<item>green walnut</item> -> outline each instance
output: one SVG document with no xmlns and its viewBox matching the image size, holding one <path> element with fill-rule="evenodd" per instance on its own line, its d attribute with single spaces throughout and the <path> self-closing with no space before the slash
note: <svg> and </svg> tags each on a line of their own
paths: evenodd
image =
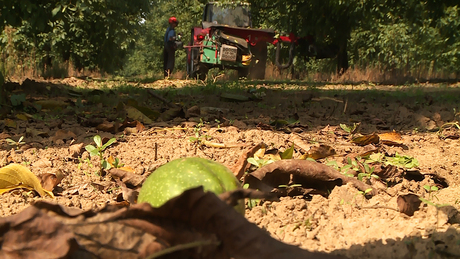
<svg viewBox="0 0 460 259">
<path fill-rule="evenodd" d="M 218 195 L 227 191 L 235 190 L 240 187 L 240 183 L 229 169 L 220 163 L 205 159 L 196 157 L 189 157 L 187 158 L 182 158 L 171 161 L 161 166 L 152 173 L 145 181 L 140 191 L 138 199 L 138 203 L 144 202 L 148 202 L 154 207 L 159 207 L 170 199 L 180 195 L 183 191 L 203 185 L 203 190 L 213 192 Z M 244 215 L 244 203 L 241 202 L 234 208 Z"/>
</svg>

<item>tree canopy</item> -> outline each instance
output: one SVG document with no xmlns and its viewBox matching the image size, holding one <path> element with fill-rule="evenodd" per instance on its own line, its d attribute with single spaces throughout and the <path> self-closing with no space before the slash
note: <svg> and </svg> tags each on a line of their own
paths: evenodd
<svg viewBox="0 0 460 259">
<path fill-rule="evenodd" d="M 34 53 L 39 62 L 50 67 L 53 59 L 59 62 L 70 60 L 77 69 L 97 69 L 108 72 L 112 72 L 122 67 L 126 51 L 134 41 L 143 20 L 150 9 L 150 2 L 146 0 L 123 1 L 119 0 L 93 0 L 59 1 L 55 0 L 43 1 L 18 1 L 0 0 L 1 12 L 0 20 L 4 26 L 15 28 L 8 34 L 4 32 L 2 36 L 2 43 L 14 41 L 14 46 L 9 46 L 16 51 L 26 53 Z M 13 53 L 2 53 L 4 58 Z"/>
<path fill-rule="evenodd" d="M 206 0 L 151 1 L 143 0 L 123 1 L 119 0 L 33 1 L 29 0 L 19 1 L 0 0 L 1 11 L 0 20 L 6 26 L 0 37 L 2 62 L 6 63 L 16 55 L 16 61 L 28 60 L 37 64 L 41 67 L 51 67 L 52 63 L 68 61 L 78 69 L 94 69 L 106 72 L 122 71 L 126 75 L 144 74 L 161 71 L 162 39 L 167 26 L 167 19 L 174 14 L 181 22 L 176 30 L 184 34 L 184 41 L 188 43 L 191 27 L 199 25 Z M 248 0 L 252 7 L 253 26 L 263 28 L 272 28 L 279 32 L 292 32 L 300 37 L 312 35 L 319 44 L 336 44 L 339 49 L 339 56 L 333 62 L 338 63 L 340 69 L 345 69 L 350 66 L 360 69 L 370 67 L 386 70 L 402 70 L 409 71 L 434 70 L 457 74 L 460 66 L 460 8 L 456 0 L 429 0 L 425 1 L 405 0 L 282 0 Z M 176 66 L 178 70 L 185 69 L 185 52 L 179 52 Z"/>
</svg>

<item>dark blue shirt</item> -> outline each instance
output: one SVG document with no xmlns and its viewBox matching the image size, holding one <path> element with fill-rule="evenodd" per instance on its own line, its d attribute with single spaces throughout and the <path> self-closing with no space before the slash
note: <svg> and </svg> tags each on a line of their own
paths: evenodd
<svg viewBox="0 0 460 259">
<path fill-rule="evenodd" d="M 170 25 L 166 31 L 164 39 L 165 46 L 171 37 L 175 37 L 176 35 L 175 31 Z"/>
</svg>

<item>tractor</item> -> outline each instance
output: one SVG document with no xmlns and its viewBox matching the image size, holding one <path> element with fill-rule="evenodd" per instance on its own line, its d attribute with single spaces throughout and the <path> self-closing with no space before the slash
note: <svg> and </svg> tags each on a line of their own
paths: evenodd
<svg viewBox="0 0 460 259">
<path fill-rule="evenodd" d="M 187 75 L 191 78 L 205 79 L 209 69 L 213 68 L 237 70 L 239 78 L 243 77 L 253 79 L 264 79 L 267 57 L 267 43 L 271 43 L 277 45 L 276 58 L 276 65 L 280 68 L 285 68 L 292 64 L 295 41 L 295 36 L 276 36 L 275 30 L 269 29 L 258 29 L 252 28 L 251 14 L 249 4 L 234 4 L 226 5 L 215 2 L 211 2 L 205 5 L 201 25 L 201 27 L 194 27 L 191 31 L 191 40 L 186 48 L 187 52 Z M 279 64 L 280 48 L 280 42 L 286 42 L 290 43 L 289 56 L 289 60 L 287 64 Z"/>
</svg>

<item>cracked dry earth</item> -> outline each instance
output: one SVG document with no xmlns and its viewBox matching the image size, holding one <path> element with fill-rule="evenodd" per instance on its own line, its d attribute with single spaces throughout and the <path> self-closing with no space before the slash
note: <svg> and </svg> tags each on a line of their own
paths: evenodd
<svg viewBox="0 0 460 259">
<path fill-rule="evenodd" d="M 327 197 L 318 195 L 281 198 L 278 202 L 260 202 L 254 207 L 246 209 L 246 218 L 268 232 L 275 238 L 311 251 L 322 251 L 351 258 L 449 258 L 460 257 L 460 219 L 459 134 L 455 124 L 445 124 L 459 120 L 456 113 L 460 99 L 460 85 L 377 86 L 359 85 L 309 85 L 304 82 L 281 84 L 267 82 L 246 83 L 247 88 L 257 89 L 260 99 L 242 102 L 235 99 L 218 98 L 225 91 L 249 96 L 248 91 L 217 87 L 212 91 L 198 91 L 201 86 L 188 81 L 160 81 L 132 86 L 138 90 L 125 91 L 130 87 L 121 87 L 119 82 L 105 87 L 110 93 L 95 89 L 103 84 L 73 78 L 61 80 L 29 83 L 18 86 L 14 93 L 25 93 L 29 102 L 46 98 L 65 101 L 70 105 L 60 110 L 44 110 L 37 112 L 39 116 L 26 120 L 20 120 L 13 116 L 9 118 L 17 123 L 15 128 L 8 126 L 6 120 L 0 121 L 0 159 L 2 166 L 13 162 L 25 165 L 37 176 L 46 172 L 63 172 L 64 178 L 54 190 L 56 203 L 87 210 L 99 208 L 120 201 L 121 189 L 109 175 L 97 176 L 93 167 L 99 160 L 90 157 L 82 146 L 91 144 L 93 135 L 117 139 L 116 143 L 108 148 L 104 155 L 117 157 L 127 166 L 133 168 L 136 174 L 147 175 L 157 167 L 176 158 L 194 156 L 211 159 L 232 167 L 240 157 L 245 147 L 263 142 L 272 148 L 284 150 L 295 144 L 294 158 L 299 157 L 310 148 L 322 144 L 335 148 L 336 155 L 326 159 L 344 165 L 346 155 L 362 153 L 364 148 L 350 142 L 350 135 L 340 128 L 340 124 L 360 123 L 360 133 L 366 134 L 396 131 L 402 135 L 403 146 L 376 145 L 380 152 L 408 155 L 417 159 L 420 164 L 416 169 L 421 176 L 416 179 L 400 177 L 374 197 L 367 199 L 351 185 L 336 186 Z M 119 100 L 134 99 L 154 110 L 165 112 L 167 105 L 146 93 L 149 89 L 168 100 L 182 105 L 186 112 L 164 121 L 159 120 L 145 125 L 144 131 L 138 133 L 104 132 L 86 122 L 83 114 L 110 120 L 110 113 L 116 109 L 117 103 L 104 99 L 114 95 Z M 0 196 L 0 215 L 5 216 L 19 213 L 33 201 L 43 199 L 34 193 L 25 191 L 13 191 Z M 449 205 L 437 208 L 424 202 L 412 217 L 398 212 L 397 196 L 408 193 L 414 193 L 437 204 Z M 205 123 L 201 133 L 213 141 L 234 146 L 230 148 L 198 146 L 189 139 L 195 135 L 200 116 Z M 297 123 L 282 127 L 266 126 L 278 119 L 285 119 L 296 118 Z M 5 139 L 18 140 L 22 135 L 26 143 L 17 150 L 9 146 Z M 432 197 L 426 190 L 425 185 L 440 187 Z M 203 107 L 219 108 L 220 112 L 216 114 L 205 113 Z M 73 93 L 78 89 L 83 92 L 83 98 L 78 100 Z M 196 109 L 202 110 L 198 117 L 189 112 Z M 81 107 L 75 104 L 86 98 Z M 75 154 L 76 144 L 81 150 Z M 317 161 L 325 163 L 326 158 Z"/>
</svg>

